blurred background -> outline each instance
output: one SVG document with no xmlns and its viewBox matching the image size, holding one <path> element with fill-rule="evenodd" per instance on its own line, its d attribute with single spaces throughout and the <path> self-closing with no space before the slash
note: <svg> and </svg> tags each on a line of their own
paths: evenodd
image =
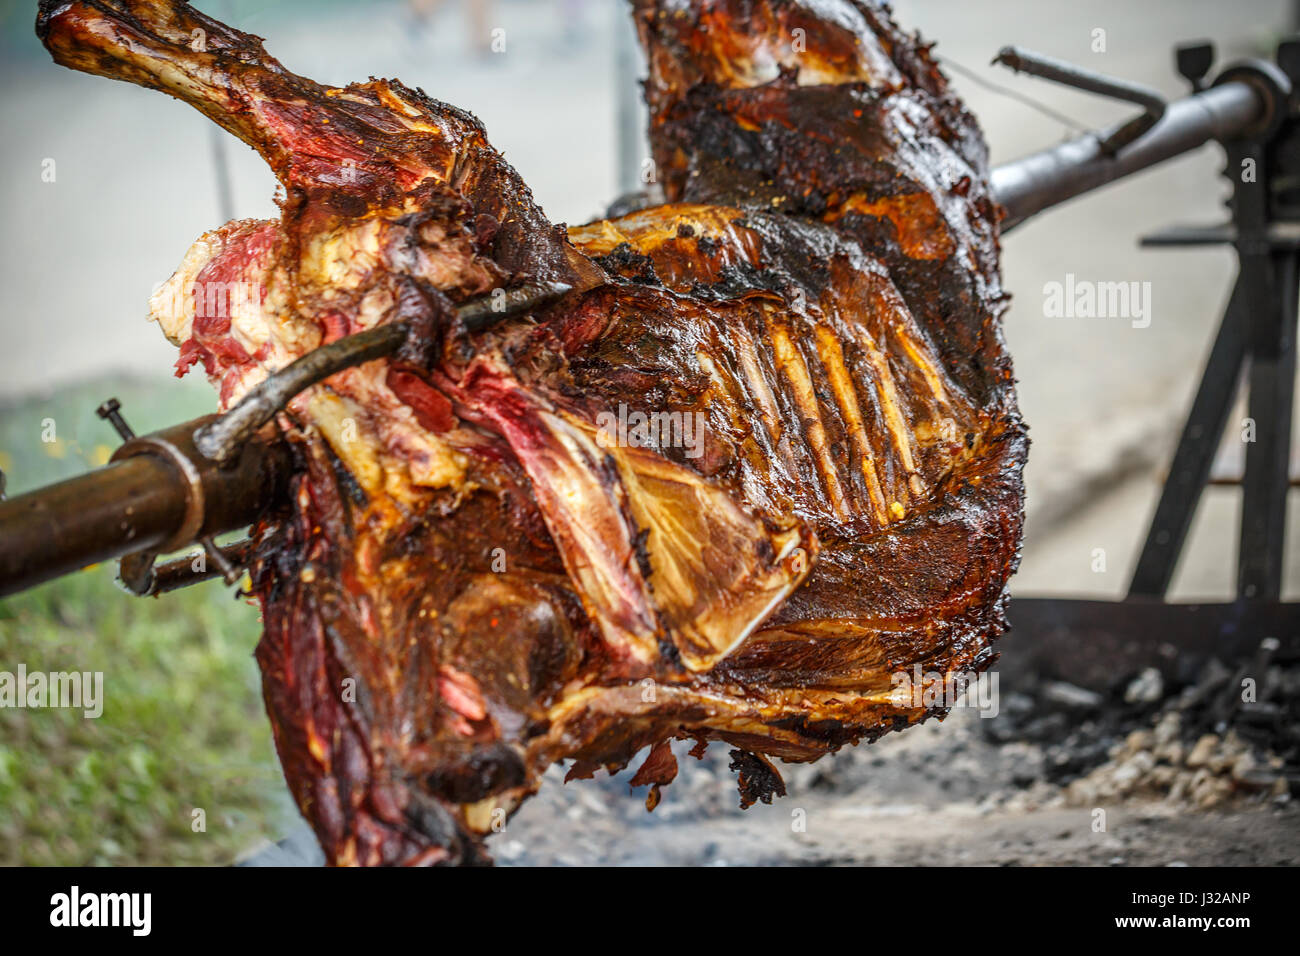
<svg viewBox="0 0 1300 956">
<path fill-rule="evenodd" d="M 0 3 L 1 167 L 0 287 L 7 293 L 0 363 L 0 461 L 11 495 L 105 462 L 116 439 L 93 409 L 114 394 L 138 432 L 211 411 L 214 399 L 202 378 L 171 379 L 174 350 L 144 317 L 150 289 L 169 275 L 195 237 L 229 218 L 274 217 L 274 179 L 254 152 L 168 96 L 54 67 L 32 32 L 35 2 Z M 129 599 L 113 586 L 113 568 L 98 567 L 0 603 L 0 670 L 102 670 L 107 700 L 103 718 L 88 722 L 65 712 L 0 710 L 0 863 L 223 863 L 296 826 L 273 754 L 251 654 L 258 632 L 257 613 L 214 584 L 156 600 Z M 1027 538 L 1015 593 L 1122 596 L 1235 271 L 1229 250 L 1141 251 L 1139 236 L 1174 223 L 1207 223 L 1223 219 L 1222 153 L 1206 148 L 1034 219 L 1005 239 L 1003 264 L 1013 303 L 1006 328 L 1032 437 Z M 267 38 L 267 49 L 293 71 L 336 86 L 373 76 L 394 77 L 477 114 L 553 221 L 576 223 L 599 217 L 615 196 L 638 187 L 645 147 L 638 81 L 644 71 L 623 4 L 614 0 L 207 0 L 196 5 L 221 20 Z M 987 65 L 1000 46 L 1015 43 L 1181 96 L 1171 52 L 1176 41 L 1213 38 L 1220 56 L 1267 55 L 1294 23 L 1288 0 L 1075 0 L 899 0 L 894 15 L 930 40 L 960 94 L 983 125 L 996 164 L 1129 115 L 1125 107 Z M 1173 587 L 1175 599 L 1227 599 L 1233 592 L 1237 496 L 1229 489 L 1208 490 Z M 1150 282 L 1152 321 L 1045 318 L 1044 284 L 1079 279 Z M 909 745 L 883 741 L 861 760 L 924 760 L 928 726 Z M 1292 501 L 1286 598 L 1300 598 L 1300 511 Z M 853 784 L 859 803 L 894 806 L 905 792 Z M 553 801 L 527 808 L 519 819 L 562 818 L 572 808 Z M 533 863 L 557 858 L 521 844 L 502 858 Z M 708 775 L 695 789 L 731 793 L 730 774 Z M 936 807 L 975 800 L 978 792 L 945 793 L 935 784 Z M 197 834 L 190 823 L 194 807 L 206 809 L 207 830 Z M 580 800 L 571 786 L 554 800 Z M 668 805 L 653 820 L 674 818 Z"/>
</svg>

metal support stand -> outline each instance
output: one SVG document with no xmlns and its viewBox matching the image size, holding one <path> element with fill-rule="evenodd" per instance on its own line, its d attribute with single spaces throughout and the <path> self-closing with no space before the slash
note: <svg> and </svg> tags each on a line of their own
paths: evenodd
<svg viewBox="0 0 1300 956">
<path fill-rule="evenodd" d="M 1228 173 L 1234 176 L 1234 230 L 1178 230 L 1143 239 L 1145 247 L 1234 242 L 1240 263 L 1239 274 L 1187 420 L 1130 586 L 1130 597 L 1162 598 L 1169 587 L 1237 391 L 1244 372 L 1249 394 L 1248 419 L 1240 425 L 1246 453 L 1237 572 L 1239 600 L 1277 603 L 1281 592 L 1296 358 L 1297 289 L 1300 249 L 1296 236 L 1270 229 L 1270 172 L 1264 143 L 1235 143 L 1228 146 Z"/>
<path fill-rule="evenodd" d="M 1227 176 L 1232 184 L 1232 222 L 1207 228 L 1174 228 L 1141 240 L 1144 247 L 1232 244 L 1240 261 L 1237 278 L 1190 410 L 1124 602 L 1018 599 L 1011 601 L 1010 621 L 1028 641 L 1015 651 L 1008 644 L 1001 670 L 1010 674 L 1035 673 L 1102 690 L 1140 668 L 1155 667 L 1174 681 L 1188 680 L 1211 655 L 1226 661 L 1253 658 L 1264 640 L 1275 659 L 1300 659 L 1300 603 L 1281 603 L 1293 405 L 1295 393 L 1297 305 L 1300 292 L 1300 123 L 1292 106 L 1267 127 L 1225 142 Z M 1225 428 L 1240 429 L 1246 448 L 1237 561 L 1237 599 L 1230 604 L 1176 605 L 1165 600 Z M 1206 46 L 1180 49 L 1179 69 L 1199 89 L 1213 55 Z M 1300 73 L 1300 44 L 1290 40 L 1278 52 L 1287 74 Z M 1234 424 L 1227 420 L 1243 380 L 1248 390 L 1248 419 Z M 1254 68 L 1261 81 L 1268 81 L 1269 70 L 1246 65 L 1225 71 L 1215 84 Z"/>
</svg>

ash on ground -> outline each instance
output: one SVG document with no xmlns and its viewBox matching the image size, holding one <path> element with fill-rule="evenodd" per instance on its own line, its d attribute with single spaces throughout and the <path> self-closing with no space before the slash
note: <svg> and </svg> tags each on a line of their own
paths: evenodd
<svg viewBox="0 0 1300 956">
<path fill-rule="evenodd" d="M 1250 664 L 1235 667 L 1209 660 L 1191 685 L 1173 687 L 1154 670 L 1118 677 L 1105 693 L 1051 680 L 999 684 L 996 717 L 960 705 L 947 716 L 804 765 L 777 764 L 789 795 L 741 811 L 730 747 L 715 742 L 699 761 L 689 755 L 690 741 L 672 744 L 680 771 L 652 813 L 646 810 L 647 787 L 629 787 L 646 751 L 620 773 L 564 783 L 564 768 L 551 768 L 540 791 L 488 843 L 500 865 L 1296 865 L 1300 858 L 1300 722 L 1300 663 L 1274 661 L 1275 646 L 1266 641 Z M 304 823 L 279 842 L 248 853 L 243 865 L 320 865 L 324 859 Z"/>
<path fill-rule="evenodd" d="M 1296 864 L 1300 858 L 1300 730 L 1300 666 L 1273 661 L 1274 643 L 1264 642 L 1255 660 L 1239 667 L 1211 659 L 1188 686 L 1169 686 L 1156 669 L 1118 677 L 1105 693 L 1047 679 L 1012 687 L 1001 681 L 996 717 L 960 705 L 947 716 L 803 766 L 777 763 L 789 795 L 741 811 L 728 746 L 714 742 L 701 761 L 689 756 L 690 741 L 673 744 L 680 771 L 652 814 L 645 810 L 646 789 L 628 786 L 645 752 L 618 775 L 563 783 L 564 769 L 552 768 L 541 791 L 488 844 L 502 865 L 671 864 L 1123 865 Z"/>
</svg>

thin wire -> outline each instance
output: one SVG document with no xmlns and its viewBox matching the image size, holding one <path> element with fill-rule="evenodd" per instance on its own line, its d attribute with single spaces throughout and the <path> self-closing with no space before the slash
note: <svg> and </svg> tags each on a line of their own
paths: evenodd
<svg viewBox="0 0 1300 956">
<path fill-rule="evenodd" d="M 948 57 L 936 54 L 935 57 L 940 63 L 991 91 L 1015 100 L 1064 125 L 1075 132 L 1086 133 L 1093 132 L 1091 128 L 1031 97 L 1017 90 L 991 81 Z"/>
<path fill-rule="evenodd" d="M 215 124 L 210 124 L 209 132 L 217 197 L 218 213 L 223 224 L 234 218 L 233 187 L 226 148 L 226 130 Z M 218 4 L 212 15 L 221 16 L 225 23 L 233 22 L 229 0 Z"/>
<path fill-rule="evenodd" d="M 234 218 L 233 192 L 225 141 L 226 131 L 215 124 L 210 124 L 210 138 L 217 196 L 218 214 L 223 224 Z"/>
</svg>

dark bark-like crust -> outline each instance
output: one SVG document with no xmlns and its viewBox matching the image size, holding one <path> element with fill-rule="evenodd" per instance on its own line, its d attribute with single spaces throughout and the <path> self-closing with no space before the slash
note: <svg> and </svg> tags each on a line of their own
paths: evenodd
<svg viewBox="0 0 1300 956">
<path fill-rule="evenodd" d="M 739 750 L 731 750 L 729 769 L 738 774 L 738 787 L 740 794 L 740 808 L 746 809 L 758 802 L 771 804 L 773 797 L 785 797 L 786 788 L 778 770 L 769 760 L 760 755 Z"/>
</svg>

